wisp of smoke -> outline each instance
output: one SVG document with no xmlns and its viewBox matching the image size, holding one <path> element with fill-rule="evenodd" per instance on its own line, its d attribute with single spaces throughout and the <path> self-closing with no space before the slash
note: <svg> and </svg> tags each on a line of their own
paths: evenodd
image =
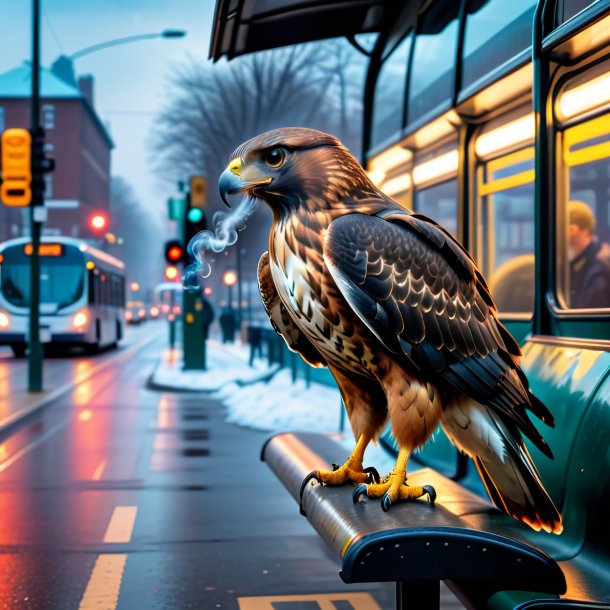
<svg viewBox="0 0 610 610">
<path fill-rule="evenodd" d="M 238 240 L 238 231 L 243 229 L 248 219 L 256 209 L 259 199 L 247 195 L 239 205 L 228 212 L 220 211 L 216 212 L 213 217 L 213 230 L 204 230 L 195 235 L 188 244 L 187 251 L 196 261 L 185 269 L 183 282 L 185 290 L 198 288 L 199 282 L 198 274 L 204 278 L 209 277 L 211 270 L 210 265 L 206 259 L 206 253 L 210 251 L 220 253 L 227 247 L 233 245 Z"/>
</svg>

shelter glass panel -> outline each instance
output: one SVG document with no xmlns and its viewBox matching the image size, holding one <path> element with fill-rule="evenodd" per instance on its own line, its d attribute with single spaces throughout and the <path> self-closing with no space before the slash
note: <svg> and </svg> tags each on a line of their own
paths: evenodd
<svg viewBox="0 0 610 610">
<path fill-rule="evenodd" d="M 446 229 L 455 237 L 457 237 L 457 179 L 452 179 L 415 192 L 414 207 L 416 211 L 433 219 Z"/>
<path fill-rule="evenodd" d="M 560 302 L 566 307 L 573 309 L 610 309 L 610 115 L 607 114 L 566 129 L 563 135 L 563 189 L 564 195 L 561 207 L 558 211 L 559 244 L 558 271 Z"/>
<path fill-rule="evenodd" d="M 453 78 L 455 67 L 455 51 L 457 43 L 459 3 L 454 0 L 442 0 L 432 4 L 422 17 L 415 43 L 410 79 L 409 92 L 408 119 L 409 123 L 415 122 L 430 111 L 451 100 L 453 88 Z"/>
<path fill-rule="evenodd" d="M 532 24 L 536 0 L 513 0 L 509 3 L 505 0 L 469 0 L 463 51 L 462 86 L 467 87 L 531 45 Z"/>
<path fill-rule="evenodd" d="M 378 145 L 402 129 L 403 124 L 404 104 L 406 85 L 406 79 L 409 53 L 411 48 L 411 36 L 407 35 L 392 52 L 383 64 L 379 73 L 376 85 L 374 98 L 371 143 L 373 147 Z"/>
<path fill-rule="evenodd" d="M 564 22 L 571 18 L 591 5 L 595 3 L 595 0 L 560 0 L 560 4 L 558 11 L 560 18 L 560 22 Z"/>
<path fill-rule="evenodd" d="M 478 209 L 477 242 L 478 262 L 500 312 L 506 314 L 532 315 L 534 303 L 534 220 L 535 213 L 534 196 L 534 147 L 529 147 L 484 163 L 478 167 Z"/>
</svg>

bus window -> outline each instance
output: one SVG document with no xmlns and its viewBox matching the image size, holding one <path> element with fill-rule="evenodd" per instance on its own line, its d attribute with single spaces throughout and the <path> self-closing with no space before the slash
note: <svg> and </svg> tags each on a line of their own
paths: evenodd
<svg viewBox="0 0 610 610">
<path fill-rule="evenodd" d="M 40 261 L 40 302 L 47 305 L 55 305 L 58 310 L 71 305 L 81 298 L 84 288 L 84 267 L 82 254 L 78 249 L 66 246 L 61 246 L 60 254 L 42 255 Z M 30 300 L 30 255 L 26 253 L 24 245 L 17 245 L 5 249 L 3 253 L 4 258 L 2 269 L 0 288 L 4 297 L 11 304 L 18 307 L 28 307 Z"/>
<path fill-rule="evenodd" d="M 462 72 L 463 88 L 467 87 L 531 45 L 531 32 L 534 9 L 536 1 L 530 0 L 469 0 L 464 40 Z"/>
<path fill-rule="evenodd" d="M 411 36 L 407 35 L 385 60 L 380 70 L 376 84 L 373 104 L 374 112 L 372 124 L 371 147 L 377 146 L 395 134 L 401 132 L 403 121 L 403 114 L 409 51 L 411 47 Z"/>
<path fill-rule="evenodd" d="M 409 88 L 409 97 L 407 119 L 411 124 L 443 104 L 449 106 L 452 96 L 456 41 L 458 30 L 458 15 L 460 3 L 453 0 L 438 0 L 426 11 L 421 20 L 415 41 Z"/>
<path fill-rule="evenodd" d="M 452 235 L 457 237 L 457 179 L 453 179 L 416 191 L 414 199 L 414 203 L 415 211 L 431 218 L 448 230 Z"/>
<path fill-rule="evenodd" d="M 610 116 L 606 114 L 566 129 L 563 134 L 563 183 L 564 193 L 562 210 L 558 210 L 559 248 L 558 292 L 563 306 L 573 309 L 589 309 L 610 308 Z"/>
<path fill-rule="evenodd" d="M 534 147 L 523 149 L 480 164 L 477 169 L 477 195 L 478 206 L 477 241 L 478 263 L 489 283 L 490 289 L 500 312 L 504 314 L 525 314 L 529 317 L 534 309 Z"/>
</svg>

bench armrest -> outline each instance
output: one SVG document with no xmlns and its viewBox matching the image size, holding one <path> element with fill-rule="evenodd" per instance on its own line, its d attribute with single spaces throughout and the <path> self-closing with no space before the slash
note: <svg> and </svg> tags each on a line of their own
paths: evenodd
<svg viewBox="0 0 610 610">
<path fill-rule="evenodd" d="M 409 474 L 410 484 L 434 484 L 439 498 L 434 506 L 423 500 L 399 504 L 384 513 L 377 501 L 352 502 L 352 486 L 329 487 L 314 483 L 304 489 L 303 503 L 309 522 L 342 561 L 341 577 L 346 582 L 449 580 L 467 583 L 478 583 L 488 591 L 497 591 L 510 589 L 560 594 L 565 592 L 565 578 L 557 563 L 542 551 L 524 542 L 488 531 L 472 529 L 466 515 L 489 510 L 489 503 L 428 468 Z M 287 433 L 274 436 L 263 446 L 262 457 L 298 503 L 301 484 L 307 474 L 316 469 L 331 469 L 329 462 L 342 460 L 348 452 L 324 434 Z"/>
</svg>

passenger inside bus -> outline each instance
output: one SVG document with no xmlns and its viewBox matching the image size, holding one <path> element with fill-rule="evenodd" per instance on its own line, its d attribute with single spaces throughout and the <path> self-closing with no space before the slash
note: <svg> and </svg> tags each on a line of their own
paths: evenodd
<svg viewBox="0 0 610 610">
<path fill-rule="evenodd" d="M 610 245 L 602 242 L 595 236 L 596 224 L 594 215 L 590 207 L 582 201 L 573 200 L 568 203 L 568 217 L 567 242 L 569 265 L 569 299 L 570 307 L 578 309 L 595 308 L 610 308 Z"/>
</svg>

